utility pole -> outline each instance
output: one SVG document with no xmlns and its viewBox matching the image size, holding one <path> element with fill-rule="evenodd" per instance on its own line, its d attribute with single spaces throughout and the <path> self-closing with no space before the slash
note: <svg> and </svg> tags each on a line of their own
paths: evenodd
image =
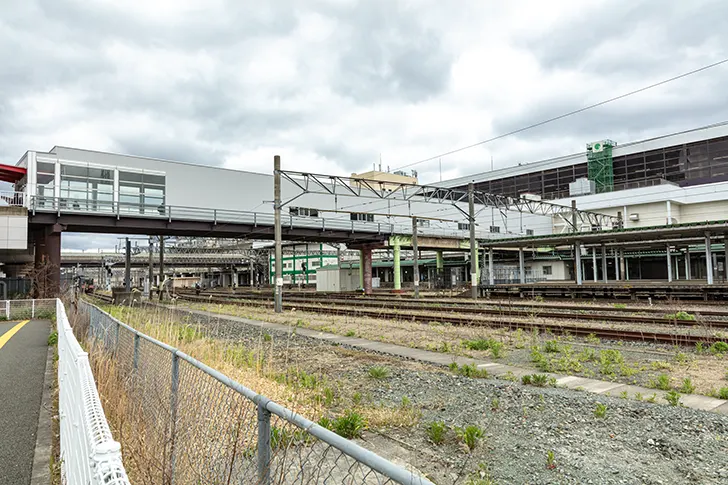
<svg viewBox="0 0 728 485">
<path fill-rule="evenodd" d="M 281 216 L 281 179 L 280 172 L 281 164 L 279 155 L 274 155 L 274 223 L 275 245 L 275 277 L 274 300 L 274 309 L 276 313 L 282 313 L 282 292 L 283 288 L 282 267 L 282 239 Z"/>
<path fill-rule="evenodd" d="M 124 283 L 126 292 L 131 292 L 131 276 L 130 272 L 131 266 L 131 243 L 128 236 L 125 241 L 125 278 Z"/>
<path fill-rule="evenodd" d="M 160 234 L 159 239 L 159 283 L 158 288 L 159 298 L 160 302 L 163 298 L 162 286 L 164 281 L 164 236 Z"/>
<path fill-rule="evenodd" d="M 151 301 L 152 296 L 153 268 L 153 238 L 150 236 L 148 241 L 149 245 L 148 269 L 148 294 Z"/>
<path fill-rule="evenodd" d="M 475 219 L 474 196 L 474 185 L 471 181 L 468 186 L 469 218 L 470 240 L 470 268 L 471 278 L 472 298 L 477 299 L 478 290 L 477 273 L 477 249 L 475 235 Z"/>
<path fill-rule="evenodd" d="M 412 216 L 412 237 L 413 259 L 413 274 L 414 292 L 414 296 L 417 300 L 419 297 L 419 279 L 418 252 L 418 236 L 417 217 Z"/>
</svg>

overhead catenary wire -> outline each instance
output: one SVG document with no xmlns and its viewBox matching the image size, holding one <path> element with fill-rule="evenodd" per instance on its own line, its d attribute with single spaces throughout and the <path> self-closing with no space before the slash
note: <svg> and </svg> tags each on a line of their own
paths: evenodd
<svg viewBox="0 0 728 485">
<path fill-rule="evenodd" d="M 723 64 L 728 63 L 728 57 L 716 62 L 649 85 L 575 110 L 514 130 L 496 136 L 470 145 L 459 148 L 424 159 L 404 165 L 393 170 L 399 170 L 431 161 L 495 141 L 504 138 L 572 116 L 607 104 L 666 84 L 701 72 Z"/>
</svg>

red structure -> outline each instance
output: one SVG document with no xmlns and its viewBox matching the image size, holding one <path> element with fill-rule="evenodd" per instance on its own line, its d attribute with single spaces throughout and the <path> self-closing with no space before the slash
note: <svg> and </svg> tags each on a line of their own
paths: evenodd
<svg viewBox="0 0 728 485">
<path fill-rule="evenodd" d="M 27 169 L 22 167 L 14 166 L 10 165 L 0 164 L 0 181 L 15 183 L 22 179 L 27 173 Z"/>
</svg>

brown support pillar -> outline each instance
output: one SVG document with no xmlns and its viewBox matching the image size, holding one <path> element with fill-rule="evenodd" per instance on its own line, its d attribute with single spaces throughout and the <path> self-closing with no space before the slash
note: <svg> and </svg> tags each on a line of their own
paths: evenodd
<svg viewBox="0 0 728 485">
<path fill-rule="evenodd" d="M 367 247 L 361 249 L 363 259 L 363 282 L 364 292 L 367 296 L 372 294 L 372 249 Z"/>
<path fill-rule="evenodd" d="M 43 228 L 35 232 L 34 238 L 35 246 L 35 258 L 34 295 L 38 298 L 54 298 L 59 296 L 60 290 L 61 246 L 61 236 L 62 226 L 55 224 Z"/>
</svg>

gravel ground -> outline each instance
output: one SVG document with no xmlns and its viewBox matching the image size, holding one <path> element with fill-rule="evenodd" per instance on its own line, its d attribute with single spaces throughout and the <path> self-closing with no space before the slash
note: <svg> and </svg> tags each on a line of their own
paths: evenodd
<svg viewBox="0 0 728 485">
<path fill-rule="evenodd" d="M 561 389 L 528 387 L 504 381 L 465 378 L 434 367 L 332 346 L 315 339 L 278 332 L 270 332 L 280 354 L 312 372 L 322 372 L 345 389 L 339 411 L 351 405 L 347 400 L 352 393 L 361 393 L 366 401 L 401 407 L 404 395 L 422 412 L 421 423 L 414 428 L 386 429 L 365 433 L 363 444 L 390 459 L 411 464 L 439 484 L 466 483 L 475 477 L 488 477 L 501 484 L 728 484 L 728 418 L 720 415 Z M 256 344 L 264 333 L 258 328 L 220 320 L 194 317 L 216 336 Z M 471 453 L 458 441 L 452 428 L 475 425 L 484 430 L 485 436 Z M 427 438 L 426 425 L 434 420 L 443 421 L 450 427 L 444 444 L 436 445 Z M 390 367 L 391 375 L 384 379 L 371 379 L 367 372 L 373 362 Z M 607 404 L 605 418 L 594 416 L 597 403 Z M 553 468 L 547 467 L 547 454 L 553 452 Z"/>
</svg>

